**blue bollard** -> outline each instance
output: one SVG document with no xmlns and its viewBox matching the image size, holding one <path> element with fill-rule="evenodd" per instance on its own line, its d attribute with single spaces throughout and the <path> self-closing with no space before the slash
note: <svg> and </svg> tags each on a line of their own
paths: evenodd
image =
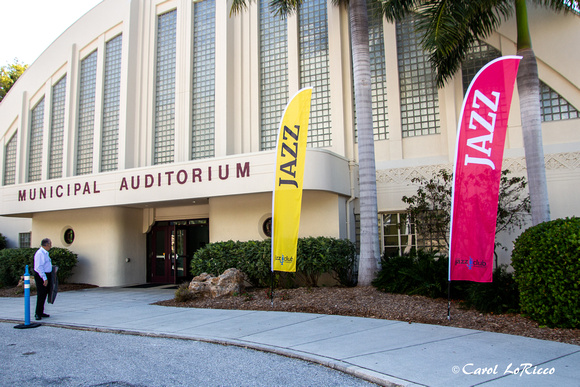
<svg viewBox="0 0 580 387">
<path fill-rule="evenodd" d="M 27 264 L 25 268 L 24 281 L 24 286 L 25 308 L 25 325 L 29 325 L 30 323 L 30 276 L 28 266 Z"/>
<path fill-rule="evenodd" d="M 25 323 L 14 326 L 14 328 L 18 329 L 29 328 L 33 328 L 37 327 L 41 325 L 40 323 L 30 323 L 30 277 L 28 265 L 27 264 L 25 268 L 24 279 L 24 300 L 25 304 L 24 307 L 25 319 Z"/>
</svg>

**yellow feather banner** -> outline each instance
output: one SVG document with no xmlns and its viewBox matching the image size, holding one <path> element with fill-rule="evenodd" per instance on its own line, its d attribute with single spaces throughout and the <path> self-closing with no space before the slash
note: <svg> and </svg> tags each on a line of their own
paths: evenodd
<svg viewBox="0 0 580 387">
<path fill-rule="evenodd" d="M 301 210 L 305 158 L 312 88 L 303 88 L 288 103 L 280 124 L 276 152 L 276 166 L 272 210 L 272 248 L 271 267 L 273 271 L 296 272 L 296 266 L 297 244 Z"/>
</svg>

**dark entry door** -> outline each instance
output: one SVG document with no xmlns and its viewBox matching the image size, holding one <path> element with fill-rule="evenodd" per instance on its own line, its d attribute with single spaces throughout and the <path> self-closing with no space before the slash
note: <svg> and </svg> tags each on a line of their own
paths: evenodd
<svg viewBox="0 0 580 387">
<path fill-rule="evenodd" d="M 189 264 L 195 252 L 209 242 L 209 227 L 207 219 L 195 219 L 197 220 L 166 222 L 157 222 L 148 235 L 148 282 L 159 283 L 171 283 L 176 284 L 184 282 L 190 279 L 189 268 Z"/>
<path fill-rule="evenodd" d="M 149 255 L 150 259 L 149 266 L 149 277 L 150 282 L 161 283 L 173 283 L 173 276 L 171 272 L 172 255 L 171 246 L 171 229 L 174 227 L 166 226 L 154 226 L 149 235 L 150 246 L 149 249 Z"/>
</svg>

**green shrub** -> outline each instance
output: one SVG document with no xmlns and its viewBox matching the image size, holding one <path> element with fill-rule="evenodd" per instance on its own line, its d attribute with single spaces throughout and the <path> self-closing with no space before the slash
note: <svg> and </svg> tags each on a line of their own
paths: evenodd
<svg viewBox="0 0 580 387">
<path fill-rule="evenodd" d="M 326 244 L 324 239 L 309 237 L 310 238 L 300 239 L 298 243 L 297 254 L 297 274 L 309 287 L 316 286 L 320 275 L 331 272 L 333 266 L 332 263 L 332 258 L 330 258 L 327 250 L 328 246 Z"/>
<path fill-rule="evenodd" d="M 242 242 L 241 241 L 230 241 L 219 242 L 208 244 L 196 252 L 193 257 L 190 266 L 192 275 L 196 276 L 204 272 L 216 276 L 220 275 L 229 268 L 236 268 L 245 273 L 248 281 L 255 286 L 269 286 L 270 280 L 270 240 Z"/>
<path fill-rule="evenodd" d="M 355 281 L 353 272 L 356 259 L 356 248 L 354 244 L 348 240 L 324 237 L 299 238 L 297 254 L 298 258 L 297 267 L 297 275 L 303 279 L 309 287 L 316 287 L 320 276 L 325 273 L 329 273 L 341 284 L 347 286 L 353 286 Z"/>
<path fill-rule="evenodd" d="M 65 248 L 53 247 L 49 252 L 52 264 L 58 266 L 58 270 L 57 275 L 59 283 L 66 283 L 68 279 L 72 276 L 74 267 L 78 264 L 78 258 L 77 254 Z"/>
<path fill-rule="evenodd" d="M 515 270 L 515 280 L 519 287 L 521 311 L 537 322 L 551 327 L 572 328 L 580 328 L 580 218 L 573 217 L 542 223 L 526 230 L 516 240 L 512 254 L 512 265 Z"/>
<path fill-rule="evenodd" d="M 0 233 L 0 250 L 5 249 L 7 246 L 7 241 L 5 236 Z"/>
<path fill-rule="evenodd" d="M 237 251 L 232 253 L 237 255 L 237 266 L 234 266 L 245 273 L 250 283 L 256 286 L 268 286 L 271 282 L 271 274 L 270 270 L 271 264 L 271 239 L 256 241 L 238 242 L 238 247 Z"/>
<path fill-rule="evenodd" d="M 16 249 L 8 249 L 0 250 L 0 284 L 4 287 L 17 285 L 20 278 L 25 272 L 25 266 L 28 265 L 30 275 L 33 276 L 33 256 L 37 249 L 29 248 L 18 248 Z"/>
<path fill-rule="evenodd" d="M 329 256 L 334 260 L 332 274 L 334 279 L 344 286 L 356 286 L 357 280 L 355 270 L 357 263 L 357 254 L 356 245 L 351 241 L 347 239 L 332 239 L 332 243 L 328 250 L 329 252 Z"/>
<path fill-rule="evenodd" d="M 433 298 L 446 298 L 448 294 L 448 256 L 438 256 L 436 252 L 430 252 L 423 249 L 404 256 L 385 256 L 382 261 L 382 267 L 372 284 L 383 292 L 416 295 L 421 295 Z M 481 283 L 466 281 L 452 281 L 451 298 L 462 300 L 465 306 L 476 308 L 479 312 L 490 313 L 496 313 L 513 312 L 518 310 L 518 291 L 512 274 L 507 272 L 504 266 L 494 269 L 493 283 Z"/>
<path fill-rule="evenodd" d="M 20 278 L 25 273 L 25 266 L 28 265 L 30 275 L 33 276 L 34 264 L 34 255 L 38 248 L 19 248 L 17 249 L 8 249 L 0 250 L 0 287 L 13 286 L 17 285 Z M 72 271 L 78 262 L 77 255 L 67 249 L 54 247 L 50 251 L 51 263 L 59 267 L 57 276 L 60 283 L 65 283 L 68 278 L 72 275 Z"/>
<path fill-rule="evenodd" d="M 231 241 L 211 243 L 196 252 L 191 262 L 191 273 L 195 276 L 204 272 L 217 276 L 229 268 L 237 268 L 246 274 L 248 280 L 253 286 L 262 287 L 269 287 L 271 283 L 271 239 L 260 241 L 239 242 Z M 297 274 L 310 286 L 316 286 L 319 278 L 324 273 L 331 273 L 342 285 L 353 285 L 353 270 L 356 257 L 354 244 L 349 241 L 324 237 L 316 238 L 300 238 L 298 242 L 297 259 Z M 295 276 L 276 272 L 276 278 L 285 282 L 285 286 L 291 286 L 295 281 Z"/>
<path fill-rule="evenodd" d="M 448 258 L 443 256 L 439 257 L 436 252 L 432 252 L 423 250 L 413 251 L 410 255 L 398 256 L 390 256 L 385 255 L 382 260 L 382 267 L 372 285 L 385 292 L 427 296 L 434 298 L 443 297 L 447 297 Z"/>
<path fill-rule="evenodd" d="M 518 288 L 512 273 L 507 272 L 507 265 L 501 265 L 494 270 L 493 275 L 493 282 L 489 283 L 465 282 L 464 299 L 463 304 L 468 307 L 473 307 L 481 312 L 498 314 L 505 313 L 515 313 L 519 312 L 519 293 Z"/>
</svg>

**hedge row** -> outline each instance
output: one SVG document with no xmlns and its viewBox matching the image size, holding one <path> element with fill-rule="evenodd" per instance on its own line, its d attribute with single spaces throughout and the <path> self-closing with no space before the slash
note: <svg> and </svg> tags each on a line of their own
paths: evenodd
<svg viewBox="0 0 580 387">
<path fill-rule="evenodd" d="M 270 286 L 271 280 L 271 239 L 266 240 L 241 242 L 237 241 L 228 241 L 209 244 L 196 252 L 191 262 L 191 273 L 195 276 L 205 272 L 217 276 L 229 268 L 237 268 L 246 274 L 248 280 L 253 286 L 264 287 Z M 301 280 L 309 286 L 317 286 L 320 276 L 325 273 L 331 274 L 337 281 L 346 286 L 351 286 L 355 283 L 353 272 L 356 259 L 356 250 L 354 244 L 347 240 L 325 237 L 310 237 L 298 239 L 297 262 L 297 278 L 290 278 L 290 286 L 295 285 L 297 279 Z"/>
<path fill-rule="evenodd" d="M 29 265 L 29 272 L 31 276 L 33 275 L 34 259 L 34 255 L 38 248 L 18 248 L 14 249 L 6 249 L 0 250 L 0 287 L 13 286 L 17 285 L 20 278 L 25 272 L 25 266 Z M 68 278 L 72 275 L 72 271 L 78 262 L 77 255 L 69 250 L 64 248 L 53 247 L 50 251 L 50 257 L 53 265 L 60 267 L 57 273 L 58 279 L 60 283 L 65 283 Z"/>
</svg>

